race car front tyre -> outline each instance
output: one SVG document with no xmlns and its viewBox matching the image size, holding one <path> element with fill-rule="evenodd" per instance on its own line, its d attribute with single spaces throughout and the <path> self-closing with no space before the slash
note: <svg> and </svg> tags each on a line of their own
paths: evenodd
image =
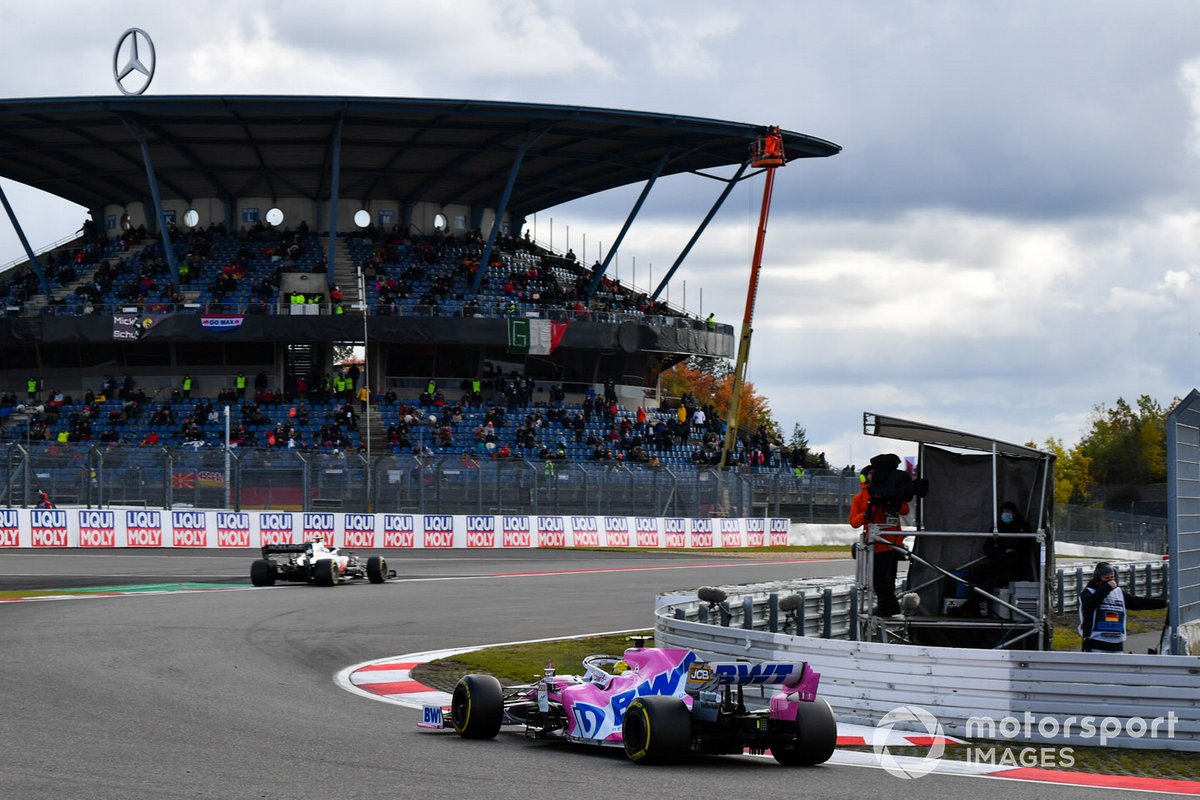
<svg viewBox="0 0 1200 800">
<path fill-rule="evenodd" d="M 387 580 L 388 576 L 386 561 L 382 556 L 370 556 L 367 561 L 366 569 L 369 582 L 375 584 L 383 583 Z"/>
<path fill-rule="evenodd" d="M 259 587 L 266 586 L 273 586 L 275 583 L 275 578 L 270 561 L 266 559 L 257 559 L 252 564 L 250 574 L 252 584 Z"/>
<path fill-rule="evenodd" d="M 503 690 L 498 680 L 491 675 L 473 674 L 462 677 L 455 686 L 452 697 L 451 712 L 454 730 L 464 739 L 492 739 L 499 733 L 503 718 Z"/>
<path fill-rule="evenodd" d="M 794 735 L 782 735 L 771 744 L 771 751 L 776 761 L 785 766 L 812 766 L 826 762 L 833 754 L 837 741 L 837 724 L 828 702 L 819 697 L 811 702 L 799 702 Z"/>
<path fill-rule="evenodd" d="M 692 724 L 691 713 L 681 698 L 670 696 L 646 696 L 635 699 L 626 710 L 623 723 L 623 742 L 625 751 L 629 759 L 639 764 L 657 764 L 666 763 L 676 759 L 688 751 L 692 737 Z"/>
<path fill-rule="evenodd" d="M 336 564 L 333 559 L 324 559 L 316 562 L 313 569 L 314 579 L 316 584 L 322 586 L 335 586 L 339 581 L 339 576 Z"/>
</svg>

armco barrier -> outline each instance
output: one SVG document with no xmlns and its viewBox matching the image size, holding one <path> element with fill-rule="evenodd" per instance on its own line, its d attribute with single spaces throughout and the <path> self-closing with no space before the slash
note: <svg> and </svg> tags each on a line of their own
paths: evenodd
<svg viewBox="0 0 1200 800">
<path fill-rule="evenodd" d="M 1200 752 L 1200 658 L 1189 656 L 1159 656 L 1066 652 L 987 650 L 897 645 L 775 633 L 754 627 L 770 619 L 769 598 L 805 591 L 805 632 L 818 635 L 826 624 L 837 630 L 836 607 L 827 615 L 807 603 L 810 594 L 829 599 L 838 584 L 808 582 L 726 588 L 731 615 L 728 626 L 697 621 L 708 608 L 693 595 L 662 595 L 656 602 L 656 644 L 687 647 L 711 657 L 809 661 L 821 675 L 821 691 L 842 721 L 873 725 L 894 708 L 909 705 L 928 709 L 950 735 L 1058 745 L 1085 746 L 1104 744 L 1133 748 L 1166 749 Z M 750 627 L 745 627 L 747 606 L 751 613 Z"/>
<path fill-rule="evenodd" d="M 678 517 L 529 515 L 352 514 L 348 513 L 190 510 L 152 510 L 141 508 L 65 509 L 0 509 L 0 548 L 33 547 L 111 548 L 126 547 L 255 548 L 265 544 L 296 543 L 319 538 L 340 547 L 413 549 L 614 547 L 700 549 L 718 547 L 756 547 L 788 544 L 788 519 L 734 518 L 699 519 Z"/>
</svg>

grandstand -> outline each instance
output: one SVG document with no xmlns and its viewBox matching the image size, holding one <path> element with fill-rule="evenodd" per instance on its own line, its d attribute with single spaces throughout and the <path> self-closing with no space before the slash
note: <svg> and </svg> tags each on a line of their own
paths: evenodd
<svg viewBox="0 0 1200 800">
<path fill-rule="evenodd" d="M 0 175 L 77 202 L 91 211 L 77 237 L 0 272 L 0 437 L 24 448 L 53 447 L 59 455 L 78 449 L 219 447 L 226 441 L 225 405 L 230 406 L 229 441 L 240 446 L 328 454 L 371 450 L 375 455 L 638 463 L 671 466 L 711 463 L 722 426 L 709 409 L 706 425 L 682 424 L 655 390 L 660 372 L 691 356 L 732 356 L 734 330 L 687 316 L 659 297 L 733 186 L 752 175 L 747 156 L 764 126 L 609 109 L 449 100 L 275 97 L 131 97 L 22 100 L 0 103 Z M 611 279 L 606 270 L 656 180 L 686 173 L 718 178 L 722 190 L 660 286 L 646 293 Z M 528 216 L 580 197 L 639 182 L 644 190 L 605 260 L 592 265 L 523 233 Z M 785 130 L 784 144 L 790 160 L 836 154 L 836 144 Z M 771 448 L 751 431 L 744 440 L 742 462 L 769 464 Z M 365 356 L 346 389 L 336 356 L 349 348 Z M 20 219 L 4 199 L 10 220 L 20 234 Z M 137 461 L 127 453 L 109 463 Z"/>
</svg>

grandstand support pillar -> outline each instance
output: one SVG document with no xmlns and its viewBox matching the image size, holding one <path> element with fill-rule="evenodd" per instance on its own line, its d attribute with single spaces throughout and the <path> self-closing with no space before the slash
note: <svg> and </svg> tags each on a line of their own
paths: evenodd
<svg viewBox="0 0 1200 800">
<path fill-rule="evenodd" d="M 138 142 L 142 155 L 153 202 L 155 217 L 155 223 L 159 227 L 164 248 L 165 259 L 168 265 L 173 288 L 178 290 L 179 286 L 178 270 L 171 243 L 169 227 L 165 222 L 161 197 L 147 142 L 144 133 L 138 128 L 130 126 L 130 129 Z"/>
<path fill-rule="evenodd" d="M 733 189 L 741 180 L 748 166 L 748 162 L 744 162 L 733 177 L 727 180 L 725 187 L 687 244 L 651 295 L 651 302 L 656 301 L 683 262 L 726 200 Z"/>
<path fill-rule="evenodd" d="M 609 265 L 618 251 L 625 236 L 639 212 L 653 186 L 669 161 L 672 152 L 668 151 L 660 159 L 633 207 L 616 239 L 610 247 L 601 267 L 593 277 L 586 291 L 584 299 L 585 304 L 589 302 L 597 289 Z M 586 264 L 586 252 L 583 260 Z"/>
<path fill-rule="evenodd" d="M 0 186 L 0 200 L 20 241 L 20 242 L 28 257 L 32 268 L 39 281 L 42 293 L 48 298 L 50 297 L 50 288 L 41 265 L 32 249 L 1 185 Z"/>
<path fill-rule="evenodd" d="M 340 188 L 340 161 L 343 123 L 343 116 L 339 114 L 334 132 L 332 144 L 332 166 L 330 204 L 330 218 L 328 230 L 327 281 L 331 286 L 334 282 L 336 250 L 336 241 L 338 226 L 338 199 Z"/>
<path fill-rule="evenodd" d="M 487 271 L 491 256 L 514 185 L 525 155 L 532 141 L 527 137 L 518 148 L 513 164 L 500 200 L 496 207 L 492 226 L 486 243 L 484 247 L 472 286 L 472 294 L 478 294 L 483 278 Z"/>
</svg>

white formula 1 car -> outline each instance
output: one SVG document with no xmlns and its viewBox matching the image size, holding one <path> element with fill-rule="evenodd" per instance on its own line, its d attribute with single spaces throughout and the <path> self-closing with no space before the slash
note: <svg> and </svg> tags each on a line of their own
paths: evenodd
<svg viewBox="0 0 1200 800">
<path fill-rule="evenodd" d="M 277 581 L 300 582 L 326 586 L 332 586 L 346 580 L 367 578 L 371 583 L 381 583 L 396 576 L 396 571 L 387 569 L 386 560 L 381 556 L 371 556 L 364 560 L 353 552 L 342 552 L 339 548 L 327 546 L 323 541 L 314 541 L 301 544 L 282 544 L 266 545 L 262 547 L 262 558 L 255 560 L 251 567 L 251 580 L 254 586 L 273 586 Z"/>
</svg>

